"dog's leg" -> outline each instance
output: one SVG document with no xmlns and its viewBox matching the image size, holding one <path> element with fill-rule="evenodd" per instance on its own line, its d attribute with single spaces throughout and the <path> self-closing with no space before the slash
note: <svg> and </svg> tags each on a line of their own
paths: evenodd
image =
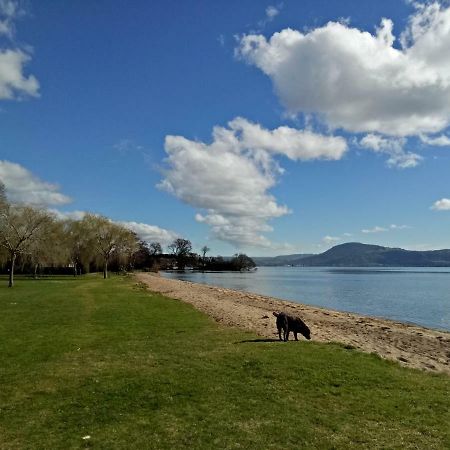
<svg viewBox="0 0 450 450">
<path fill-rule="evenodd" d="M 289 338 L 289 334 L 290 332 L 288 328 L 285 331 L 284 337 L 285 337 L 284 341 L 287 342 Z"/>
<path fill-rule="evenodd" d="M 297 332 L 298 331 L 294 331 L 294 336 L 296 341 L 298 341 Z"/>
<path fill-rule="evenodd" d="M 281 327 L 278 327 L 279 340 L 282 341 L 283 340 L 281 334 Z"/>
</svg>

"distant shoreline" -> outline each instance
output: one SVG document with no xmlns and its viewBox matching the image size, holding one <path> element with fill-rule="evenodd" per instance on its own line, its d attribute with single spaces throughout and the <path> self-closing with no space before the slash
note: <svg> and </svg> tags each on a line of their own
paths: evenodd
<svg viewBox="0 0 450 450">
<path fill-rule="evenodd" d="M 375 353 L 383 358 L 396 361 L 407 367 L 450 374 L 450 332 L 440 331 L 406 323 L 331 310 L 287 301 L 272 297 L 186 281 L 175 280 L 148 273 L 135 274 L 136 279 L 146 285 L 151 290 L 191 304 L 196 308 L 214 318 L 217 322 L 229 326 L 234 326 L 248 330 L 275 341 L 278 339 L 272 312 L 284 310 L 303 319 L 311 329 L 312 341 L 325 342 L 339 342 L 345 345 L 354 347 L 366 352 Z"/>
</svg>

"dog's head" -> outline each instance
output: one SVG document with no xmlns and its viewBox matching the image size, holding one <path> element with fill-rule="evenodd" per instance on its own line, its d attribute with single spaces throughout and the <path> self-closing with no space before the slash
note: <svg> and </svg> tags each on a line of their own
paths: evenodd
<svg viewBox="0 0 450 450">
<path fill-rule="evenodd" d="M 299 321 L 301 325 L 299 330 L 302 335 L 308 340 L 312 339 L 311 338 L 311 333 L 309 328 L 304 322 L 299 319 Z"/>
<path fill-rule="evenodd" d="M 308 340 L 311 340 L 311 335 L 310 330 L 305 324 L 305 329 L 302 333 L 304 337 Z"/>
</svg>

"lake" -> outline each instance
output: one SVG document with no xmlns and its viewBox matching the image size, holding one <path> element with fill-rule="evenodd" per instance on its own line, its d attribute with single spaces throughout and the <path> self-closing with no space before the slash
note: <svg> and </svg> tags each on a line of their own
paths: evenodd
<svg viewBox="0 0 450 450">
<path fill-rule="evenodd" d="M 314 267 L 260 267 L 254 272 L 162 272 L 162 276 L 266 295 L 301 303 L 342 311 L 412 323 L 427 327 L 450 331 L 450 268 L 368 268 Z"/>
</svg>

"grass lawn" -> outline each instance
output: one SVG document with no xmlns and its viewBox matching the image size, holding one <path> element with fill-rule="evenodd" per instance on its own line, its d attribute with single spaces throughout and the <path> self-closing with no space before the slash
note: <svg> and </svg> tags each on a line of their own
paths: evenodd
<svg viewBox="0 0 450 450">
<path fill-rule="evenodd" d="M 0 279 L 0 449 L 68 449 L 72 448 L 135 449 L 203 449 L 295 449 L 395 448 L 450 449 L 450 377 L 405 369 L 393 363 L 334 344 L 327 345 L 304 341 L 284 343 L 259 341 L 253 334 L 222 327 L 188 305 L 149 293 L 130 278 L 116 277 L 105 280 L 95 274 L 81 278 L 59 277 L 37 280 L 17 279 L 14 289 L 7 289 L 5 279 Z"/>
</svg>

